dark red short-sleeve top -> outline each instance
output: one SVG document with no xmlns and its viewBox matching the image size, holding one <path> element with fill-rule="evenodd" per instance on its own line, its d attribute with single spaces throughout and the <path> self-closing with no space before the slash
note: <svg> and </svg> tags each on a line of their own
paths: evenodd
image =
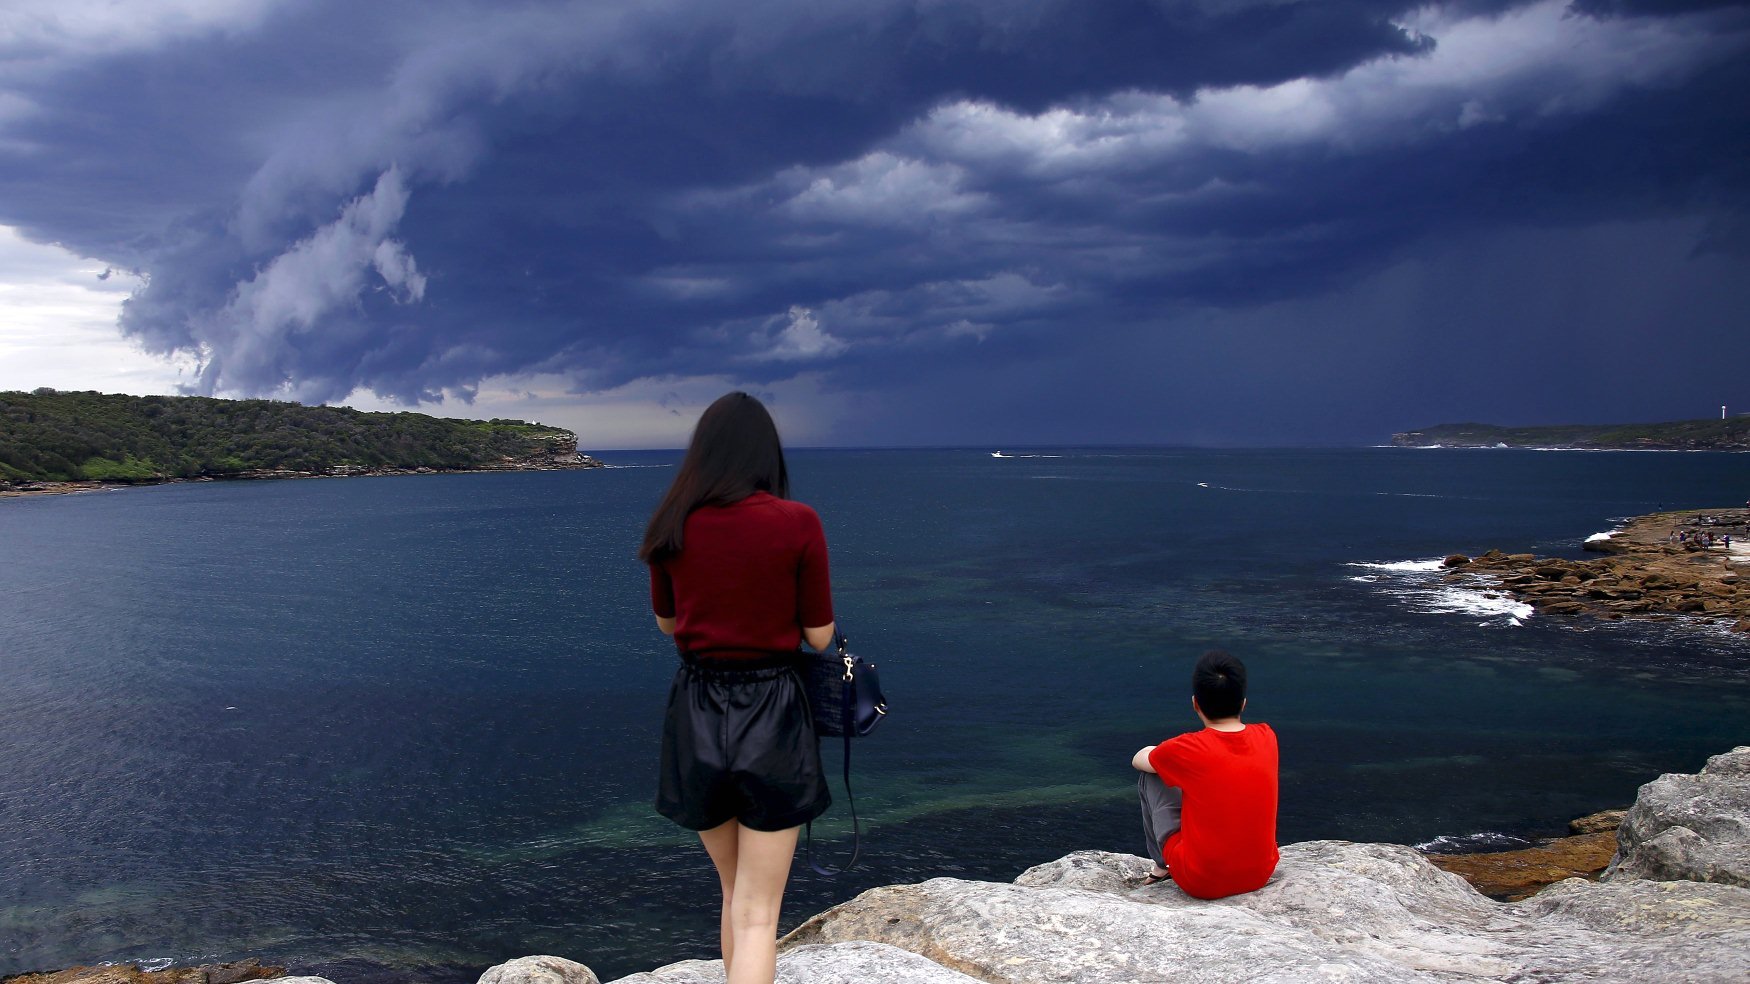
<svg viewBox="0 0 1750 984">
<path fill-rule="evenodd" d="M 819 627 L 833 621 L 827 548 L 821 521 L 812 507 L 758 491 L 728 506 L 701 506 L 685 519 L 680 553 L 651 565 L 651 601 L 655 615 L 677 620 L 675 637 L 680 648 L 691 651 L 713 650 L 714 659 L 798 649 L 803 627 Z"/>
</svg>

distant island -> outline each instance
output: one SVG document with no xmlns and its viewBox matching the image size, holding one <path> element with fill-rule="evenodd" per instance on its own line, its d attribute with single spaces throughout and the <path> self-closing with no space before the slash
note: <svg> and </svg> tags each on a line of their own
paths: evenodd
<svg viewBox="0 0 1750 984">
<path fill-rule="evenodd" d="M 567 430 L 513 419 L 457 420 L 410 412 L 376 412 L 266 400 L 230 400 L 200 397 L 136 396 L 42 389 L 29 392 L 0 392 L 0 494 L 61 491 L 112 484 L 148 484 L 172 481 L 370 475 L 499 470 L 544 470 L 601 467 L 601 463 L 578 452 L 576 435 Z"/>
<path fill-rule="evenodd" d="M 1646 424 L 1570 425 L 1510 427 L 1473 423 L 1445 424 L 1392 435 L 1392 444 L 1401 447 L 1481 448 L 1486 447 L 1610 450 L 1699 450 L 1750 451 L 1750 416 L 1721 419 L 1705 419 Z"/>
</svg>

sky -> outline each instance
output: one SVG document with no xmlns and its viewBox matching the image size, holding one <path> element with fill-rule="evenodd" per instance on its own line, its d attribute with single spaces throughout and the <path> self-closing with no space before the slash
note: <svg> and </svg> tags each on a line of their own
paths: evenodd
<svg viewBox="0 0 1750 984">
<path fill-rule="evenodd" d="M 1750 4 L 1704 0 L 1493 0 L 1424 4 L 1377 0 L 585 0 L 158 0 L 9 0 L 0 10 L 0 387 L 205 394 L 542 421 L 576 430 L 585 449 L 679 446 L 712 398 L 742 388 L 768 401 L 789 444 L 821 446 L 1011 446 L 1056 444 L 1365 445 L 1435 422 L 1581 423 L 1673 420 L 1750 410 Z"/>
</svg>

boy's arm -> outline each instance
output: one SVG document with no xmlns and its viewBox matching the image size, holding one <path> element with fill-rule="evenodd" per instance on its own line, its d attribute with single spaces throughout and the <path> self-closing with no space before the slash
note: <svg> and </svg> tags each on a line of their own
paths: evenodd
<svg viewBox="0 0 1750 984">
<path fill-rule="evenodd" d="M 1156 773 L 1148 758 L 1156 746 L 1150 745 L 1142 748 L 1133 756 L 1132 763 L 1133 768 L 1139 771 L 1150 773 Z"/>
</svg>

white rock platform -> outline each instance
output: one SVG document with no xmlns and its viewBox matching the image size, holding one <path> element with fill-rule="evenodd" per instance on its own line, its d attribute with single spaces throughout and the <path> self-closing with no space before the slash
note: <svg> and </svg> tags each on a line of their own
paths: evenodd
<svg viewBox="0 0 1750 984">
<path fill-rule="evenodd" d="M 1499 981 L 1515 984 L 1658 984 L 1662 982 L 1750 982 L 1750 888 L 1743 885 L 1744 859 L 1750 856 L 1750 746 L 1713 758 L 1697 776 L 1665 776 L 1644 787 L 1622 835 L 1617 863 L 1602 883 L 1570 878 L 1518 903 L 1495 902 L 1404 846 L 1327 840 L 1287 845 L 1274 878 L 1257 892 L 1212 902 L 1191 899 L 1169 882 L 1140 885 L 1151 864 L 1141 857 L 1082 851 L 1031 869 L 1009 884 L 944 878 L 874 889 L 810 919 L 781 941 L 778 980 L 787 984 L 1002 982 L 1006 984 L 1269 984 Z M 587 966 L 540 956 L 491 968 L 481 984 L 598 984 Z M 720 961 L 686 961 L 620 979 L 619 984 L 713 984 L 724 980 Z"/>
</svg>

